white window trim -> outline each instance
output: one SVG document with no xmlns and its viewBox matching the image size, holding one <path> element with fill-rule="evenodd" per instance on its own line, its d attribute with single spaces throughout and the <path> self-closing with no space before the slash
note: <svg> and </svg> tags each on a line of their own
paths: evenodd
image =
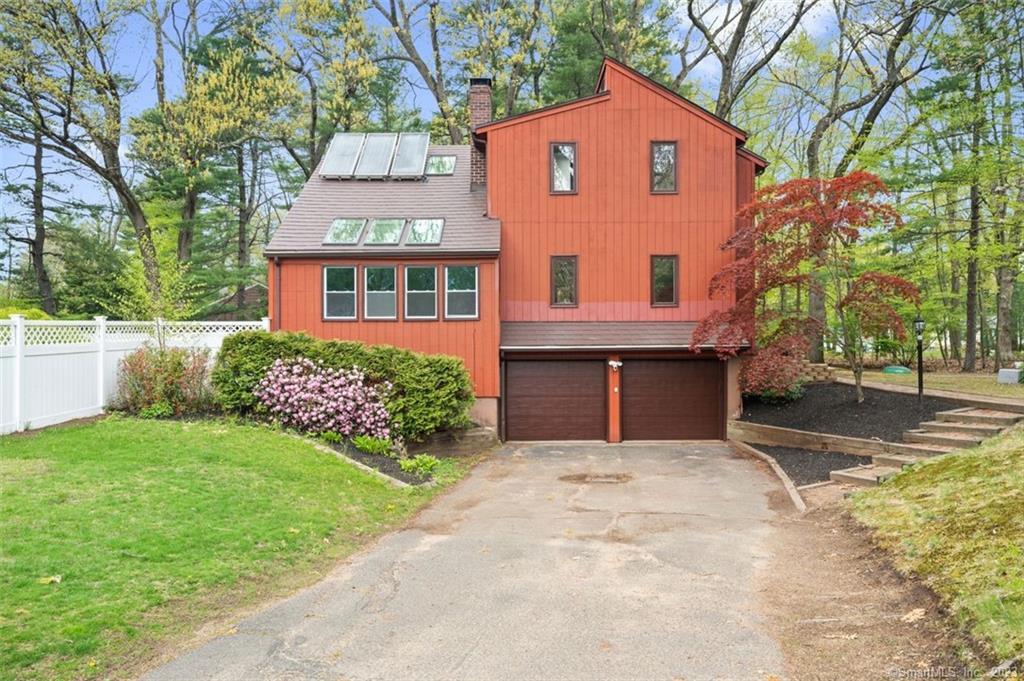
<svg viewBox="0 0 1024 681">
<path fill-rule="evenodd" d="M 438 311 L 437 296 L 438 290 L 436 278 L 437 270 L 437 265 L 407 265 L 403 266 L 404 274 L 404 303 L 405 319 L 422 320 L 438 320 Z M 408 275 L 410 269 L 433 269 L 435 276 L 434 288 L 431 292 L 434 298 L 434 314 L 430 316 L 416 315 L 410 314 L 409 299 L 410 287 L 409 289 Z M 413 292 L 420 293 L 426 293 L 429 291 L 418 291 Z"/>
<path fill-rule="evenodd" d="M 385 265 L 363 265 L 364 295 L 363 318 L 367 320 L 395 320 L 398 318 L 397 273 L 397 267 L 393 265 L 389 266 Z M 395 271 L 394 284 L 395 289 L 391 292 L 395 299 L 395 314 L 391 316 L 377 316 L 369 314 L 368 299 L 369 290 L 368 283 L 368 273 L 370 269 L 386 269 L 389 268 Z M 385 291 L 375 291 L 375 293 L 385 293 Z"/>
<path fill-rule="evenodd" d="M 450 266 L 446 265 L 444 268 L 444 276 L 445 298 L 444 302 L 446 319 L 479 319 L 479 298 L 480 292 L 479 269 L 479 265 L 454 265 Z M 457 315 L 449 314 L 448 309 L 448 295 L 450 291 L 448 287 L 448 271 L 452 267 L 473 267 L 475 275 L 475 288 L 472 290 L 475 295 L 475 308 L 473 315 Z M 456 290 L 452 292 L 471 292 L 468 290 Z"/>
<path fill-rule="evenodd" d="M 358 319 L 358 278 L 357 267 L 349 265 L 329 265 L 322 268 L 323 272 L 322 291 L 323 318 L 326 320 L 347 320 L 349 321 Z M 354 310 L 352 316 L 332 316 L 328 314 L 327 296 L 329 292 L 327 288 L 327 273 L 329 269 L 353 269 L 353 274 L 354 290 L 352 291 L 354 303 Z M 351 293 L 346 291 L 333 291 L 330 293 Z"/>
</svg>

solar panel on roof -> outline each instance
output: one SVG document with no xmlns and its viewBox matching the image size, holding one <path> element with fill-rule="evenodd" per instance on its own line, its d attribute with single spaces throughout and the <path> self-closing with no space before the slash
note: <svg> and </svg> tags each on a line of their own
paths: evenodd
<svg viewBox="0 0 1024 681">
<path fill-rule="evenodd" d="M 332 139 L 321 166 L 320 173 L 321 177 L 351 177 L 366 136 L 364 133 L 336 133 Z"/>
<path fill-rule="evenodd" d="M 364 142 L 361 155 L 355 167 L 354 176 L 360 178 L 378 178 L 387 176 L 391 163 L 398 137 L 396 133 L 368 133 Z"/>
<path fill-rule="evenodd" d="M 430 138 L 428 133 L 401 133 L 395 153 L 390 173 L 392 177 L 419 177 L 423 175 Z"/>
</svg>

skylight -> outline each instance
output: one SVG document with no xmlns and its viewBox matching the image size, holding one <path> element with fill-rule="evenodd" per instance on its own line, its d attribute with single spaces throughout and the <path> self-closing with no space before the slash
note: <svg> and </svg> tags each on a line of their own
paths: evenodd
<svg viewBox="0 0 1024 681">
<path fill-rule="evenodd" d="M 400 240 L 405 222 L 405 219 L 374 219 L 371 224 L 365 240 L 366 244 L 388 245 L 393 244 L 398 244 Z"/>
<path fill-rule="evenodd" d="M 426 175 L 453 175 L 456 162 L 456 155 L 431 155 L 427 158 L 426 169 Z"/>
<path fill-rule="evenodd" d="M 413 219 L 410 223 L 410 230 L 407 238 L 406 243 L 410 245 L 426 245 L 439 244 L 441 240 L 444 224 L 444 219 Z"/>
<path fill-rule="evenodd" d="M 350 244 L 348 245 L 357 244 L 367 221 L 363 218 L 336 218 L 330 225 L 324 239 L 324 244 Z"/>
</svg>

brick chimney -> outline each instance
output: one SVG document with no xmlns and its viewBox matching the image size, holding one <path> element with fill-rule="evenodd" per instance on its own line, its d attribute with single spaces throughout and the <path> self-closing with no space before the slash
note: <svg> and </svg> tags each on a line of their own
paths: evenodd
<svg viewBox="0 0 1024 681">
<path fill-rule="evenodd" d="M 482 140 L 477 140 L 472 132 L 476 127 L 491 121 L 492 117 L 492 105 L 491 90 L 492 82 L 490 78 L 476 77 L 470 79 L 469 94 L 469 120 L 471 132 L 471 186 L 486 186 L 486 146 Z"/>
</svg>

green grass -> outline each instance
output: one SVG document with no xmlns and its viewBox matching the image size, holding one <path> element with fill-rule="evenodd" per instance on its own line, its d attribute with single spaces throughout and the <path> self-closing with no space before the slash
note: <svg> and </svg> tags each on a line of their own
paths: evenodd
<svg viewBox="0 0 1024 681">
<path fill-rule="evenodd" d="M 469 467 L 448 459 L 436 474 L 441 484 L 431 489 L 398 489 L 299 439 L 261 427 L 219 422 L 166 422 L 113 417 L 97 422 L 0 439 L 0 678 L 57 679 L 130 674 L 162 644 L 185 637 L 201 623 L 310 582 L 333 563 L 381 533 L 400 524 Z"/>
<path fill-rule="evenodd" d="M 873 529 L 880 544 L 892 552 L 900 569 L 920 576 L 929 584 L 977 639 L 988 644 L 996 658 L 1005 659 L 1024 653 L 1024 428 L 1017 427 L 973 449 L 935 459 L 909 469 L 879 487 L 856 494 L 851 502 L 855 516 Z"/>
<path fill-rule="evenodd" d="M 1010 398 L 1024 399 L 1024 384 L 998 384 L 994 373 L 979 373 L 973 374 L 959 373 L 925 372 L 925 388 L 956 391 L 965 393 Z M 868 381 L 893 383 L 917 388 L 917 374 L 884 374 L 879 371 L 864 371 L 863 380 Z M 837 375 L 852 379 L 853 373 L 839 368 Z"/>
</svg>

